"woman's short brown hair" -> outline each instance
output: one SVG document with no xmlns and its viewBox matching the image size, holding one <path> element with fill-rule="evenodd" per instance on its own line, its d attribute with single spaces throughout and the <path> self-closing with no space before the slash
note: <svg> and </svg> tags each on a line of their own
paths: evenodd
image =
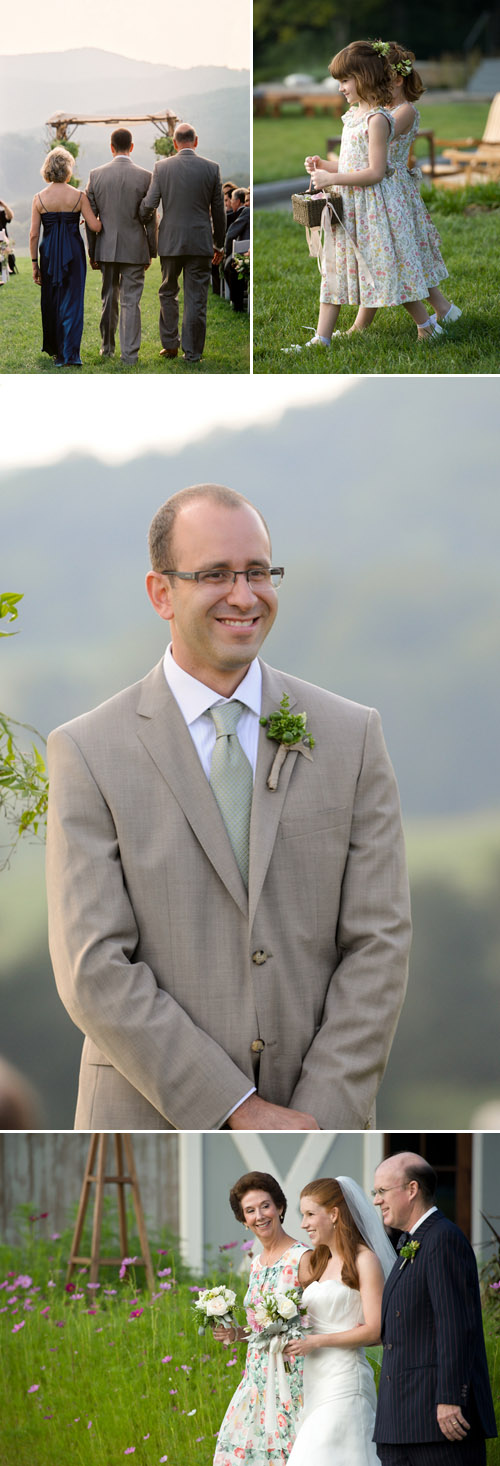
<svg viewBox="0 0 500 1466">
<path fill-rule="evenodd" d="M 287 1202 L 280 1185 L 271 1174 L 254 1171 L 241 1176 L 231 1189 L 229 1198 L 231 1207 L 237 1220 L 244 1223 L 245 1219 L 242 1207 L 242 1200 L 247 1193 L 253 1190 L 265 1191 L 271 1198 L 280 1212 L 280 1218 L 282 1222 L 286 1212 Z"/>
<path fill-rule="evenodd" d="M 382 105 L 390 105 L 393 95 L 393 78 L 387 57 L 375 50 L 372 42 L 363 40 L 351 43 L 337 54 L 330 63 L 329 70 L 332 76 L 339 81 L 344 81 L 351 77 L 355 80 L 358 97 L 369 102 L 373 100 Z"/>
<path fill-rule="evenodd" d="M 74 165 L 74 159 L 71 153 L 66 149 L 62 147 L 56 147 L 48 153 L 45 159 L 40 172 L 45 181 L 49 183 L 54 182 L 56 183 L 68 181 L 72 174 Z"/>
</svg>

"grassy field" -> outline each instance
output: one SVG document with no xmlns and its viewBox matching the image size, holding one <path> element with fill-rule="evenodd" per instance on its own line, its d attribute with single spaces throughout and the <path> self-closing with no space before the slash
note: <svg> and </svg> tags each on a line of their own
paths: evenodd
<svg viewBox="0 0 500 1466">
<path fill-rule="evenodd" d="M 75 1275 L 74 1291 L 65 1291 L 64 1278 L 70 1233 L 60 1239 L 29 1244 L 25 1249 L 0 1248 L 0 1330 L 5 1407 L 2 1413 L 0 1466 L 49 1466 L 69 1460 L 79 1466 L 115 1466 L 134 1454 L 138 1466 L 165 1462 L 172 1466 L 211 1466 L 217 1430 L 243 1368 L 245 1345 L 221 1347 L 207 1334 L 200 1339 L 192 1306 L 199 1290 L 193 1278 L 176 1278 L 175 1258 L 161 1250 L 156 1252 L 157 1290 L 152 1294 L 142 1290 L 131 1269 L 121 1282 L 116 1269 L 102 1268 L 100 1285 L 91 1289 L 85 1268 Z M 493 1396 L 500 1394 L 500 1340 L 493 1312 L 484 1319 Z M 238 1316 L 243 1323 L 244 1280 L 229 1275 L 238 1297 Z M 221 1262 L 204 1282 L 228 1281 L 228 1271 Z M 488 1466 L 499 1466 L 499 1442 L 488 1443 Z M 40 1219 L 33 1220 L 30 1231 L 36 1232 Z"/>
<path fill-rule="evenodd" d="M 259 373 L 324 373 L 437 374 L 498 373 L 500 356 L 500 323 L 497 311 L 499 208 L 481 207 L 479 189 L 474 191 L 479 197 L 479 208 L 466 204 L 463 212 L 438 212 L 433 191 L 430 211 L 441 236 L 442 252 L 450 275 L 444 290 L 461 307 L 464 316 L 436 343 L 418 343 L 415 325 L 402 307 L 379 311 L 370 329 L 362 334 L 333 338 L 331 347 L 286 355 L 281 348 L 306 341 L 317 323 L 320 279 L 316 260 L 309 257 L 304 229 L 293 221 L 292 216 L 276 211 L 261 211 L 255 215 L 254 276 L 254 372 Z M 342 307 L 338 328 L 346 331 L 356 316 L 356 307 Z M 444 208 L 454 207 L 447 197 Z"/>
<path fill-rule="evenodd" d="M 280 118 L 267 117 L 254 119 L 254 183 L 257 184 L 300 175 L 304 170 L 304 156 L 317 152 L 321 156 L 326 156 L 327 138 L 342 134 L 342 122 L 318 111 L 316 118 L 306 118 L 293 104 L 289 104 Z M 419 108 L 422 130 L 434 130 L 436 137 L 450 139 L 482 136 L 489 104 L 475 101 L 443 104 L 426 104 L 425 99 Z M 420 157 L 428 154 L 428 140 L 421 138 L 415 149 Z"/>
<path fill-rule="evenodd" d="M 31 266 L 29 259 L 18 259 L 19 274 L 0 289 L 0 313 L 2 344 L 1 373 L 74 373 L 134 374 L 147 373 L 177 374 L 249 373 L 249 316 L 244 313 L 235 313 L 229 302 L 209 294 L 207 337 L 202 361 L 195 364 L 185 363 L 181 354 L 175 359 L 160 358 L 158 289 L 161 278 L 159 260 L 154 261 L 145 276 L 145 286 L 141 304 L 142 320 L 142 343 L 137 366 L 130 367 L 120 361 L 118 340 L 115 358 L 101 358 L 99 354 L 100 340 L 99 328 L 101 272 L 88 270 L 85 295 L 85 320 L 81 352 L 83 365 L 81 369 L 69 368 L 56 368 L 51 358 L 41 352 L 42 338 L 39 289 L 33 285 Z M 182 289 L 179 308 L 182 313 Z"/>
</svg>

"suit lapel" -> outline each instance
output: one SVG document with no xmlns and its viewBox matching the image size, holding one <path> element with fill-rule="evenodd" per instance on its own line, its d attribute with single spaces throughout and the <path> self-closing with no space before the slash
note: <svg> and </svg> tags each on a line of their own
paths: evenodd
<svg viewBox="0 0 500 1466">
<path fill-rule="evenodd" d="M 258 754 L 251 815 L 250 845 L 249 919 L 252 924 L 275 843 L 280 819 L 288 788 L 299 753 L 291 749 L 280 772 L 278 788 L 272 791 L 267 788 L 267 780 L 279 745 L 276 741 L 268 739 L 265 728 L 260 728 Z M 284 692 L 288 692 L 291 708 L 295 706 L 297 700 L 287 685 L 287 677 L 262 663 L 262 715 L 267 717 L 279 708 Z"/>
<path fill-rule="evenodd" d="M 400 1257 L 398 1259 L 386 1282 L 383 1295 L 382 1310 L 382 1324 L 383 1324 L 387 1310 L 388 1305 L 394 1289 L 401 1280 L 406 1269 L 417 1265 L 418 1257 L 418 1253 L 413 1263 Z M 421 1243 L 427 1232 L 438 1219 L 443 1216 L 439 1209 L 424 1221 L 415 1234 L 415 1241 Z"/>
<path fill-rule="evenodd" d="M 166 682 L 161 661 L 141 683 L 137 709 L 138 717 L 138 736 L 181 807 L 207 857 L 243 914 L 248 914 L 248 898 L 223 821 L 182 714 Z"/>
</svg>

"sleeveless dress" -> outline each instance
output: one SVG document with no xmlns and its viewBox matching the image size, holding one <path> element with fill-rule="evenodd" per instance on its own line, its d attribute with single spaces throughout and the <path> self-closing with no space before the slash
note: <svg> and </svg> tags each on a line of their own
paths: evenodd
<svg viewBox="0 0 500 1466">
<path fill-rule="evenodd" d="M 260 1349 L 249 1343 L 244 1374 L 230 1402 L 220 1429 L 214 1459 L 214 1466 L 236 1466 L 239 1462 L 247 1466 L 284 1466 L 289 1461 L 302 1401 L 302 1359 L 295 1360 L 286 1376 L 290 1397 L 285 1405 L 279 1398 L 276 1372 L 274 1378 L 274 1386 L 276 1393 L 276 1430 L 268 1435 L 265 1425 L 265 1411 L 267 1384 L 269 1371 L 269 1352 L 264 1348 Z M 257 1257 L 252 1265 L 244 1306 L 248 1310 L 249 1322 L 261 1292 L 285 1292 L 291 1288 L 299 1288 L 298 1267 L 303 1252 L 307 1250 L 302 1243 L 293 1243 L 276 1263 L 267 1267 Z"/>
<path fill-rule="evenodd" d="M 414 108 L 414 120 L 408 132 L 391 142 L 389 150 L 389 160 L 396 170 L 396 174 L 406 202 L 406 206 L 411 217 L 412 225 L 427 286 L 429 288 L 448 277 L 448 272 L 440 251 L 440 237 L 420 195 L 419 186 L 421 175 L 419 167 L 411 171 L 408 168 L 408 159 L 412 143 L 420 128 L 420 113 Z M 395 107 L 391 110 L 395 112 L 399 109 Z"/>
<path fill-rule="evenodd" d="M 44 210 L 41 216 L 43 235 L 40 245 L 41 303 L 43 337 L 42 350 L 64 365 L 81 365 L 80 348 L 83 326 L 86 267 L 85 250 L 80 231 L 80 192 L 73 210 L 57 212 Z"/>
<path fill-rule="evenodd" d="M 315 1350 L 304 1357 L 304 1407 L 296 1440 L 289 1461 L 289 1466 L 380 1466 L 373 1438 L 376 1404 L 376 1392 L 373 1374 L 363 1348 L 327 1348 Z M 333 1333 L 351 1329 L 364 1321 L 360 1293 L 333 1279 L 312 1282 L 304 1289 L 303 1302 L 307 1304 L 307 1315 L 313 1333 Z"/>
<path fill-rule="evenodd" d="M 331 266 L 323 265 L 320 299 L 322 303 L 363 305 L 367 307 L 390 306 L 426 298 L 427 285 L 420 258 L 409 192 L 402 182 L 402 169 L 395 165 L 390 151 L 387 172 L 381 182 L 363 187 L 339 187 L 333 182 L 331 192 L 342 194 L 344 226 L 335 228 L 331 244 Z M 394 137 L 394 118 L 387 108 L 377 108 L 361 115 L 355 106 L 342 119 L 344 129 L 339 160 L 339 171 L 358 171 L 369 166 L 368 141 L 368 123 L 371 116 L 380 114 L 387 119 L 390 145 Z"/>
</svg>

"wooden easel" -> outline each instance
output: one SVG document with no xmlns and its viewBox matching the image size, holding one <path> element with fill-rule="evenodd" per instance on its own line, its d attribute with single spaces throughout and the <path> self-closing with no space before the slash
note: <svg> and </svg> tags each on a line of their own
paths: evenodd
<svg viewBox="0 0 500 1466">
<path fill-rule="evenodd" d="M 137 1259 L 137 1263 L 144 1266 L 149 1287 L 153 1289 L 155 1282 L 133 1154 L 132 1137 L 128 1134 L 117 1133 L 113 1136 L 117 1175 L 105 1175 L 109 1134 L 97 1133 L 92 1136 L 90 1144 L 71 1249 L 66 1279 L 67 1284 L 76 1265 L 90 1265 L 90 1283 L 98 1283 L 100 1266 L 120 1266 L 123 1258 L 129 1255 L 124 1186 L 131 1184 L 136 1220 L 141 1247 L 141 1257 Z M 100 1257 L 100 1248 L 104 1193 L 104 1187 L 109 1183 L 118 1187 L 118 1214 L 121 1257 Z M 96 1186 L 91 1249 L 91 1256 L 78 1255 L 91 1187 L 94 1182 Z M 124 1167 L 124 1151 L 128 1170 L 126 1175 Z"/>
</svg>

